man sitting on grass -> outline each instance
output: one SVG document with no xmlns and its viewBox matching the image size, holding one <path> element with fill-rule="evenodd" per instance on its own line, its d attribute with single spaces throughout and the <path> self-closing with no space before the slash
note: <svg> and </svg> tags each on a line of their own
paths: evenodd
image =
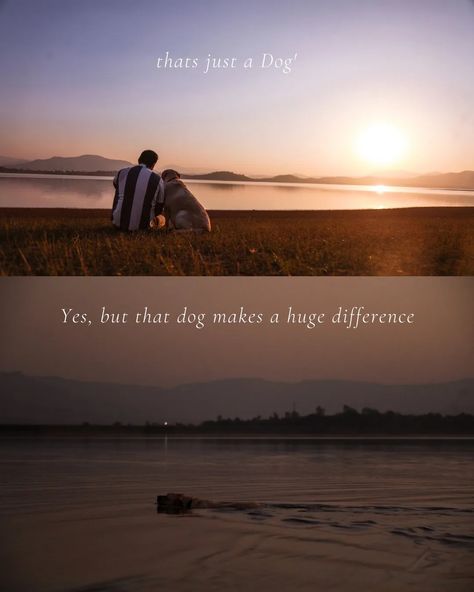
<svg viewBox="0 0 474 592">
<path fill-rule="evenodd" d="M 159 174 L 152 171 L 158 159 L 158 154 L 151 150 L 144 150 L 138 160 L 138 165 L 122 169 L 117 173 L 113 181 L 115 192 L 112 211 L 112 221 L 115 227 L 121 230 L 132 231 L 144 229 L 148 229 L 152 220 L 162 212 L 164 203 L 164 184 Z"/>
</svg>

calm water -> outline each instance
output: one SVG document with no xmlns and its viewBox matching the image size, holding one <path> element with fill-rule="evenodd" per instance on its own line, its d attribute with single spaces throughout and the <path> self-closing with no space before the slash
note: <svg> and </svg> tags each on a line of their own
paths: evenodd
<svg viewBox="0 0 474 592">
<path fill-rule="evenodd" d="M 281 210 L 344 209 L 388 208 L 442 206 L 474 206 L 474 191 L 466 191 L 414 189 L 379 186 L 375 187 L 332 185 L 303 185 L 255 183 L 194 182 L 187 182 L 191 190 L 207 209 Z M 26 175 L 0 174 L 0 207 L 60 207 L 83 208 L 110 208 L 113 197 L 112 178 L 96 177 L 80 177 L 53 175 Z"/>
<path fill-rule="evenodd" d="M 58 440 L 0 441 L 0 589 L 12 592 L 150 592 L 165 590 L 176 592 L 246 592 L 331 590 L 335 592 L 401 592 L 468 592 L 473 582 L 474 442 L 342 442 L 303 440 L 237 440 L 174 439 Z M 176 491 L 215 500 L 271 502 L 265 508 L 248 511 L 199 510 L 183 516 L 157 514 L 154 504 L 157 493 Z"/>
<path fill-rule="evenodd" d="M 234 500 L 335 503 L 432 505 L 464 506 L 474 503 L 474 442 L 441 441 L 437 443 L 411 442 L 341 442 L 310 440 L 286 440 L 139 439 L 79 440 L 0 441 L 0 514 L 53 509 L 145 505 L 150 506 L 159 492 L 179 491 L 200 497 L 222 500 Z"/>
</svg>

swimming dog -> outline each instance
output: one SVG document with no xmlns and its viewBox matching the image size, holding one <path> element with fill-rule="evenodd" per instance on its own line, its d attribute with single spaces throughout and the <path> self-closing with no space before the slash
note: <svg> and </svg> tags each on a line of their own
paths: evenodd
<svg viewBox="0 0 474 592">
<path fill-rule="evenodd" d="M 216 509 L 245 510 L 254 509 L 263 507 L 263 504 L 251 502 L 218 502 L 184 495 L 180 493 L 168 493 L 167 495 L 157 495 L 157 508 L 159 513 L 183 513 L 188 512 L 193 509 Z"/>
</svg>

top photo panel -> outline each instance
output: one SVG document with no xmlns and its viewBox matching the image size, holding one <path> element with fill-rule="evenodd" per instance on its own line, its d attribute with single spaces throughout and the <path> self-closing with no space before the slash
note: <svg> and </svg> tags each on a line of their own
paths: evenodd
<svg viewBox="0 0 474 592">
<path fill-rule="evenodd" d="M 474 276 L 474 0 L 258 0 L 215 0 L 168 2 L 157 0 L 84 0 L 75 3 L 56 0 L 0 0 L 0 276 Z"/>
</svg>

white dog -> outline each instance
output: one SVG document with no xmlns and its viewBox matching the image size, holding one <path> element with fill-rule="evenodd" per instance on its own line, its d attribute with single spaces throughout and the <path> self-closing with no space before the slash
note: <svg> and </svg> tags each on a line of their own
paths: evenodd
<svg viewBox="0 0 474 592">
<path fill-rule="evenodd" d="M 164 214 L 166 218 L 166 223 L 168 227 L 181 232 L 211 232 L 211 223 L 206 210 L 189 190 L 180 178 L 179 173 L 171 169 L 168 169 L 162 172 L 162 178 L 165 184 L 165 197 Z"/>
</svg>

